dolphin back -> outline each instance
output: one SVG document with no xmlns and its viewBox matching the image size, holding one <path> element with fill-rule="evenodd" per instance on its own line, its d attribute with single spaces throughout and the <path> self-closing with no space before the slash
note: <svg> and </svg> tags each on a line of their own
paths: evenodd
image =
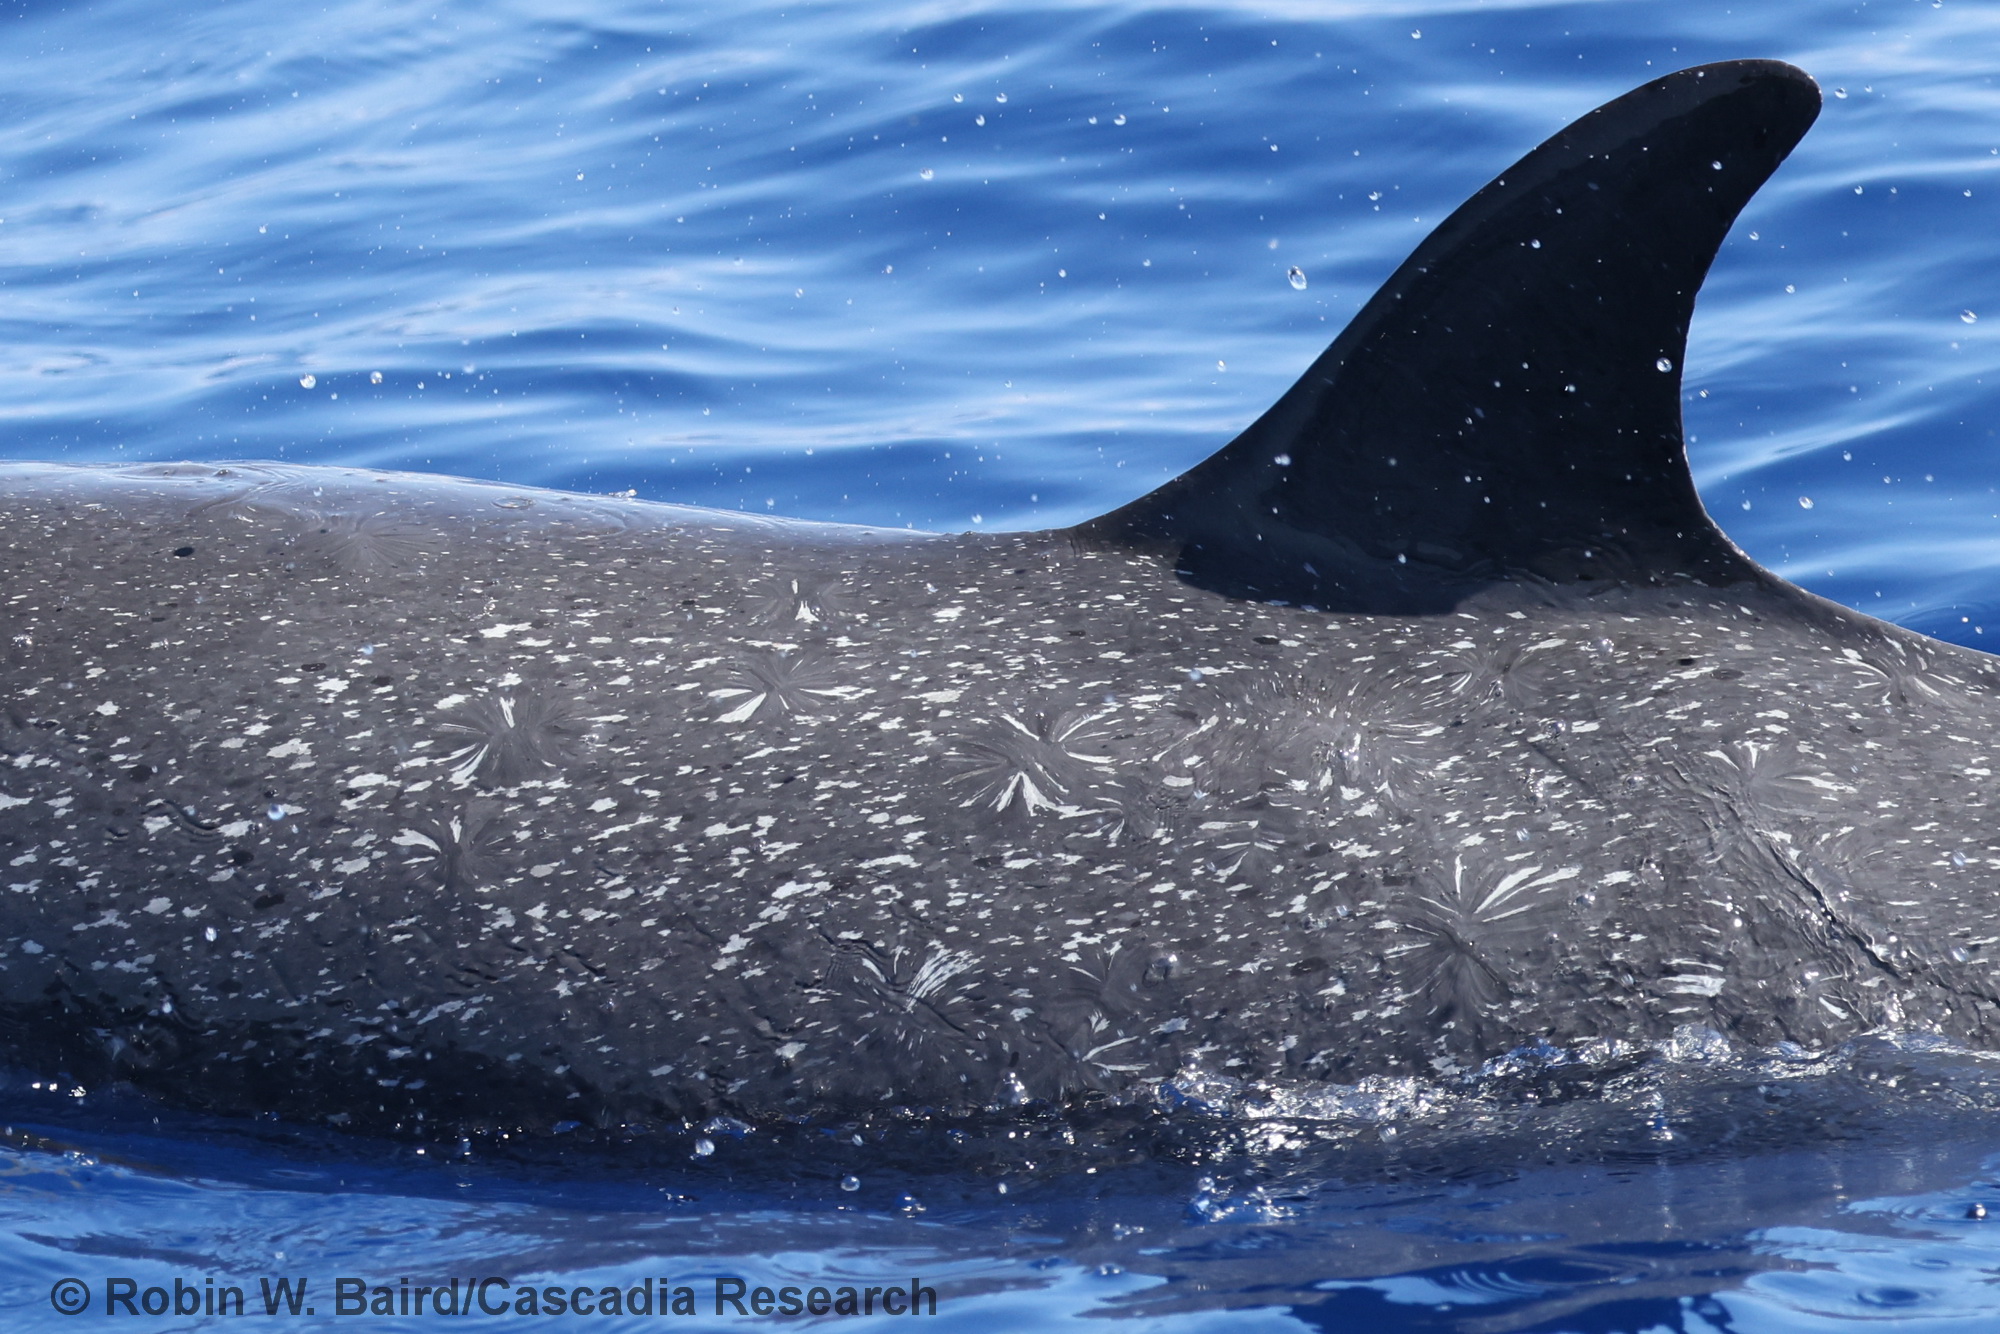
<svg viewBox="0 0 2000 1334">
<path fill-rule="evenodd" d="M 1681 449 L 1678 374 L 1695 291 L 1733 217 L 1814 118 L 1816 89 L 1789 66 L 1744 61 L 1672 74 L 1583 118 L 1453 214 L 1271 412 L 1186 477 L 1075 531 L 938 535 L 847 529 L 377 471 L 239 464 L 0 468 L 0 1064 L 34 1075 L 31 1091 L 129 1088 L 175 1104 L 418 1136 L 591 1130 L 686 1147 L 753 1123 L 861 1146 L 848 1121 L 1153 1115 L 1267 1098 L 1329 1120 L 1385 1088 L 1470 1087 L 1533 1059 L 1611 1072 L 1691 1030 L 1821 1051 L 1874 1031 L 1922 1031 L 2000 1051 L 1994 661 L 1825 604 L 1754 567 L 1702 513 Z"/>
</svg>

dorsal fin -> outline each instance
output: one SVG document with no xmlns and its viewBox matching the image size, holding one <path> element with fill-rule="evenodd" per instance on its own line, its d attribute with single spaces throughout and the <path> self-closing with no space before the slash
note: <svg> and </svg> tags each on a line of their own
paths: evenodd
<svg viewBox="0 0 2000 1334">
<path fill-rule="evenodd" d="M 1802 71 L 1776 61 L 1738 61 L 1684 70 L 1645 85 L 1572 123 L 1480 191 L 1433 232 L 1290 390 L 1223 450 L 1144 498 L 1073 530 L 1082 541 L 1171 550 L 1189 580 L 1233 595 L 1288 599 L 1336 610 L 1421 612 L 1447 609 L 1481 586 L 1521 576 L 1548 581 L 1735 582 L 1757 572 L 1705 515 L 1687 467 L 1681 430 L 1680 367 L 1696 292 L 1733 219 L 1817 117 L 1819 89 Z"/>
</svg>

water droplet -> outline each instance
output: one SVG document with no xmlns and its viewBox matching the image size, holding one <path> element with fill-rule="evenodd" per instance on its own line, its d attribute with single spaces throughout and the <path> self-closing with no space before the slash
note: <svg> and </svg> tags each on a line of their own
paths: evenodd
<svg viewBox="0 0 2000 1334">
<path fill-rule="evenodd" d="M 1988 1216 L 1988 1212 L 1983 1203 L 1975 1202 L 1967 1208 L 1966 1215 L 1968 1220 L 1978 1221 L 1983 1220 Z"/>
<path fill-rule="evenodd" d="M 964 97 L 962 93 L 955 93 L 952 100 L 956 103 L 961 103 L 964 101 Z"/>
<path fill-rule="evenodd" d="M 1058 269 L 1058 276 L 1062 278 L 1067 278 L 1067 269 Z"/>
<path fill-rule="evenodd" d="M 1785 290 L 1788 294 L 1795 293 L 1796 289 L 1795 285 L 1791 284 L 1787 284 Z"/>
<path fill-rule="evenodd" d="M 267 810 L 268 819 L 275 822 L 285 818 L 286 810 L 282 804 L 272 803 Z"/>
<path fill-rule="evenodd" d="M 1669 358 L 1663 357 L 1659 357 L 1655 363 L 1656 369 L 1661 372 L 1671 372 L 1673 369 L 1673 363 Z"/>
<path fill-rule="evenodd" d="M 1398 564 L 1407 564 L 1407 555 L 1399 552 L 1397 559 Z"/>
<path fill-rule="evenodd" d="M 1719 160 L 1714 160 L 1711 164 L 1712 169 L 1719 171 L 1723 169 L 1723 163 Z"/>
<path fill-rule="evenodd" d="M 986 123 L 986 118 L 983 113 L 982 113 L 975 116 L 975 124 L 979 126 L 984 126 Z"/>
<path fill-rule="evenodd" d="M 315 375 L 309 373 L 300 377 L 299 383 L 302 388 L 311 389 L 315 387 L 317 382 Z"/>
<path fill-rule="evenodd" d="M 1798 500 L 1800 507 L 1804 509 L 1811 509 L 1815 506 L 1812 498 L 1808 496 L 1801 496 Z"/>
<path fill-rule="evenodd" d="M 1411 35 L 1411 39 L 1416 40 L 1421 39 L 1422 35 L 1421 30 L 1412 30 Z"/>
<path fill-rule="evenodd" d="M 1226 371 L 1226 363 L 1222 360 L 1218 358 L 1217 365 L 1218 371 Z"/>
<path fill-rule="evenodd" d="M 380 385 L 383 381 L 383 374 L 379 371 L 375 371 L 370 373 L 370 383 Z"/>
<path fill-rule="evenodd" d="M 1308 280 L 1304 271 L 1299 266 L 1291 266 L 1287 272 L 1287 281 L 1294 290 L 1305 290 L 1308 286 Z"/>
<path fill-rule="evenodd" d="M 1281 453 L 1274 456 L 1273 460 L 1276 465 L 1282 467 L 1288 467 L 1292 462 L 1291 456 L 1287 453 Z"/>
<path fill-rule="evenodd" d="M 1095 125 L 1099 123 L 1099 118 L 1096 116 L 1090 116 L 1087 123 L 1091 125 Z"/>
<path fill-rule="evenodd" d="M 1849 95 L 1845 88 L 1837 88 L 1832 92 L 1836 99 L 1846 100 Z"/>
<path fill-rule="evenodd" d="M 1761 239 L 1760 233 L 1754 230 L 1748 233 L 1748 236 L 1752 241 Z"/>
<path fill-rule="evenodd" d="M 1959 317 L 1963 323 L 1972 324 L 1977 322 L 1978 316 L 1974 311 L 1968 309 L 1962 311 Z"/>
<path fill-rule="evenodd" d="M 1120 113 L 1115 115 L 1113 121 L 1114 125 L 1122 126 L 1127 123 L 1127 118 L 1125 114 Z"/>
<path fill-rule="evenodd" d="M 701 1137 L 694 1142 L 692 1154 L 696 1157 L 707 1157 L 713 1155 L 716 1147 L 712 1139 Z"/>
<path fill-rule="evenodd" d="M 935 173 L 933 168 L 925 168 L 920 170 L 920 179 L 928 181 L 934 179 Z"/>
<path fill-rule="evenodd" d="M 1203 672 L 1199 669 L 1189 669 L 1187 673 L 1188 678 L 1191 682 L 1200 683 L 1203 679 Z"/>
<path fill-rule="evenodd" d="M 217 940 L 218 934 L 216 930 L 212 925 L 204 929 L 204 938 L 209 942 L 213 942 Z"/>
<path fill-rule="evenodd" d="M 845 1175 L 840 1182 L 840 1188 L 845 1192 L 851 1193 L 859 1190 L 861 1183 L 858 1177 L 851 1175 Z"/>
<path fill-rule="evenodd" d="M 1534 249 L 1538 249 L 1542 248 L 1541 243 L 1538 239 L 1531 239 L 1530 243 L 1530 248 Z"/>
<path fill-rule="evenodd" d="M 1741 507 L 1743 510 L 1748 511 L 1752 508 L 1752 502 L 1746 499 L 1741 502 Z"/>
<path fill-rule="evenodd" d="M 996 102 L 1004 104 L 1008 101 L 1008 96 L 1004 92 L 996 94 Z"/>
<path fill-rule="evenodd" d="M 1951 855 L 1952 864 L 1956 867 L 1963 867 L 1968 865 L 1968 860 L 1962 852 L 1955 850 Z"/>
</svg>

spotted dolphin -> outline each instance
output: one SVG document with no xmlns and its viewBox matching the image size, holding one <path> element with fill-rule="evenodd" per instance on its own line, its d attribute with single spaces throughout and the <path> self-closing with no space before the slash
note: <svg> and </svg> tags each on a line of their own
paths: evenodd
<svg viewBox="0 0 2000 1334">
<path fill-rule="evenodd" d="M 1669 74 L 1583 117 L 1504 172 L 1433 232 L 1290 391 L 1233 442 L 1180 478 L 1094 522 L 1049 532 L 915 535 L 421 476 L 266 464 L 0 467 L 0 1057 L 83 1087 L 122 1083 L 178 1104 L 380 1127 L 838 1116 L 893 1106 L 957 1111 L 1136 1097 L 1196 1075 L 1299 1090 L 1383 1075 L 1451 1076 L 1525 1043 L 1620 1044 L 1702 1025 L 1751 1043 L 1824 1044 L 1891 1026 L 2000 1046 L 2000 838 L 1991 809 L 2000 681 L 1989 660 L 1820 601 L 1754 565 L 1708 519 L 1689 476 L 1680 430 L 1680 368 L 1696 290 L 1734 217 L 1817 116 L 1817 87 L 1788 65 L 1744 60 Z"/>
</svg>

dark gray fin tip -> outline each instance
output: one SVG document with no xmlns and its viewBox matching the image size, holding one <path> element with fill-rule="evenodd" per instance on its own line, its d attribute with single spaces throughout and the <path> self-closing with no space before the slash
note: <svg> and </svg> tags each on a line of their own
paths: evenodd
<svg viewBox="0 0 2000 1334">
<path fill-rule="evenodd" d="M 1821 96 L 1811 77 L 1779 61 L 1710 64 L 1665 76 L 1587 114 L 1514 164 L 1437 227 L 1275 406 L 1217 454 L 1136 502 L 1070 531 L 1080 542 L 1167 551 L 1190 581 L 1233 595 L 1300 602 L 1336 611 L 1446 611 L 1483 586 L 1518 579 L 1562 585 L 1732 583 L 1764 576 L 1713 524 L 1700 503 L 1685 459 L 1680 410 L 1681 365 L 1696 293 L 1734 218 L 1817 118 Z"/>
</svg>

